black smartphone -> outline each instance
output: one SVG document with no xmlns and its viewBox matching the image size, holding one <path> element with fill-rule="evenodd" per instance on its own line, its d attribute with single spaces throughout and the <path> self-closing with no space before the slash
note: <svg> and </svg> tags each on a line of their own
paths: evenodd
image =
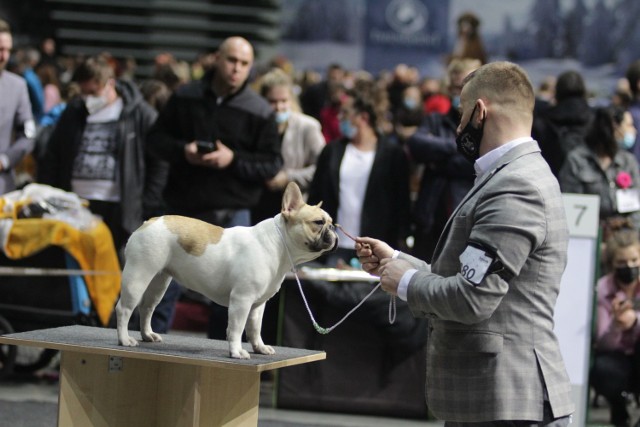
<svg viewBox="0 0 640 427">
<path fill-rule="evenodd" d="M 209 153 L 214 151 L 218 148 L 215 142 L 198 140 L 197 142 L 196 140 L 197 149 L 198 153 L 203 154 Z"/>
</svg>

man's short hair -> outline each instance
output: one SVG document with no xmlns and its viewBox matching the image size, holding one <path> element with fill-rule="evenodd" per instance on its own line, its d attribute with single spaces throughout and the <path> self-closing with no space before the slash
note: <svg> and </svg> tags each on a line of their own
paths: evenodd
<svg viewBox="0 0 640 427">
<path fill-rule="evenodd" d="M 466 76 L 463 83 L 464 87 L 468 85 L 467 92 L 469 98 L 473 100 L 483 98 L 497 105 L 507 113 L 511 112 L 524 113 L 532 116 L 535 99 L 535 94 L 530 80 L 525 70 L 516 64 L 510 62 L 502 61 L 486 64 Z"/>
<path fill-rule="evenodd" d="M 84 60 L 76 69 L 73 76 L 73 81 L 80 83 L 95 80 L 102 84 L 106 83 L 108 79 L 113 78 L 115 74 L 113 69 L 105 57 L 101 56 L 93 56 Z"/>
</svg>

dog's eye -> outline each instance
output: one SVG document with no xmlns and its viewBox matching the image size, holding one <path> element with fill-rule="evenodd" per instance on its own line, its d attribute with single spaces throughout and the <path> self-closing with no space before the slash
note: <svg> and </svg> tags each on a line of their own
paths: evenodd
<svg viewBox="0 0 640 427">
<path fill-rule="evenodd" d="M 321 219 L 322 220 L 315 220 L 314 222 L 316 225 L 323 226 L 325 222 L 325 221 Z"/>
</svg>

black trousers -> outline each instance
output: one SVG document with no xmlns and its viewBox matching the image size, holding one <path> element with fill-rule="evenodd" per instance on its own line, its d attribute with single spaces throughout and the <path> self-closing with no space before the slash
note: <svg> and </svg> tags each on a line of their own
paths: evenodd
<svg viewBox="0 0 640 427">
<path fill-rule="evenodd" d="M 638 354 L 638 346 L 637 344 L 635 354 L 631 355 L 624 354 L 623 352 L 611 351 L 606 352 L 600 351 L 596 351 L 594 358 L 594 362 L 590 374 L 590 383 L 596 393 L 605 397 L 609 404 L 610 408 L 610 422 L 616 426 L 625 425 L 629 422 L 629 414 L 627 408 L 627 402 L 623 392 L 636 392 L 640 391 L 640 358 Z"/>
</svg>

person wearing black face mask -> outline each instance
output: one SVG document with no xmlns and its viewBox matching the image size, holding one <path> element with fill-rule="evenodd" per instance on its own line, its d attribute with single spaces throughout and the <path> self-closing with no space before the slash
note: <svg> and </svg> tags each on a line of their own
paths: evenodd
<svg viewBox="0 0 640 427">
<path fill-rule="evenodd" d="M 478 127 L 472 123 L 476 112 L 477 105 L 475 105 L 470 118 L 466 125 L 456 138 L 456 144 L 458 152 L 464 156 L 469 162 L 474 162 L 479 158 L 480 152 L 480 146 L 483 135 L 484 121 L 483 119 Z"/>
<path fill-rule="evenodd" d="M 638 320 L 640 301 L 640 243 L 636 229 L 629 228 L 615 231 L 606 242 L 605 257 L 611 271 L 599 280 L 597 286 L 597 320 L 594 361 L 590 375 L 590 383 L 597 393 L 607 399 L 610 409 L 610 422 L 615 426 L 630 426 L 630 421 L 624 393 L 640 391 L 640 327 Z M 639 419 L 634 426 L 640 426 Z"/>
<path fill-rule="evenodd" d="M 636 284 L 640 271 L 640 267 L 636 266 L 631 267 L 629 266 L 624 266 L 620 267 L 615 267 L 615 278 L 618 283 L 622 286 L 627 287 Z"/>
<path fill-rule="evenodd" d="M 467 160 L 473 160 L 477 177 L 474 185 L 454 211 L 442 232 L 430 263 L 394 249 L 380 240 L 363 237 L 357 239 L 356 250 L 364 271 L 380 276 L 381 289 L 404 300 L 415 317 L 429 317 L 430 332 L 427 353 L 427 406 L 436 417 L 445 421 L 445 427 L 475 427 L 492 425 L 563 427 L 569 425 L 574 406 L 570 383 L 553 327 L 554 309 L 567 259 L 568 229 L 559 185 L 531 135 L 535 95 L 526 71 L 510 62 L 493 62 L 480 67 L 465 78 L 462 87 L 457 144 Z"/>
</svg>

